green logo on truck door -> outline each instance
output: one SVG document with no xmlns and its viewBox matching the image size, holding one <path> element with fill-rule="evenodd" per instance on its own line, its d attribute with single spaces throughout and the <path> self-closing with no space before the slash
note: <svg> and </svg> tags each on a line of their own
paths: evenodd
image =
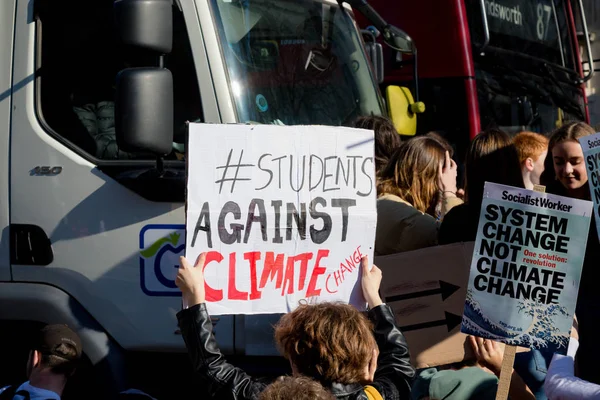
<svg viewBox="0 0 600 400">
<path fill-rule="evenodd" d="M 184 255 L 185 247 L 185 225 L 148 225 L 143 228 L 140 233 L 140 281 L 142 290 L 148 295 L 153 296 L 179 296 L 180 293 L 175 284 L 175 278 L 179 264 L 179 256 Z"/>
</svg>

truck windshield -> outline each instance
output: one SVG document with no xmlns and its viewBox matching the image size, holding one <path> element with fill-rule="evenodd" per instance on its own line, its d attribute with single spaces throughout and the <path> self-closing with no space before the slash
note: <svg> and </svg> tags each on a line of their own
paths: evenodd
<svg viewBox="0 0 600 400">
<path fill-rule="evenodd" d="M 350 125 L 360 115 L 382 115 L 382 103 L 351 14 L 334 3 L 309 0 L 211 0 L 212 10 L 217 27 L 228 75 L 230 88 L 236 107 L 239 122 L 298 124 Z"/>
</svg>

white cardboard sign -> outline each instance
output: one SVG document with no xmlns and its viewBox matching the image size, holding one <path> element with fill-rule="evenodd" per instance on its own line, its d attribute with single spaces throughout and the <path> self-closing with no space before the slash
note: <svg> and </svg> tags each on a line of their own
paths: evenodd
<svg viewBox="0 0 600 400">
<path fill-rule="evenodd" d="M 600 133 L 596 133 L 596 134 L 579 138 L 580 146 L 581 144 L 583 150 L 588 177 L 588 183 L 592 200 L 594 205 L 594 213 L 598 238 L 600 239 Z"/>
<path fill-rule="evenodd" d="M 367 254 L 372 260 L 376 221 L 376 196 L 373 153 L 373 132 L 351 128 L 316 126 L 270 126 L 190 124 L 188 162 L 186 256 L 192 263 L 201 252 L 207 252 L 205 275 L 208 309 L 211 315 L 236 314 L 284 313 L 293 309 L 301 302 L 341 301 L 364 307 L 359 277 L 360 257 Z"/>
</svg>

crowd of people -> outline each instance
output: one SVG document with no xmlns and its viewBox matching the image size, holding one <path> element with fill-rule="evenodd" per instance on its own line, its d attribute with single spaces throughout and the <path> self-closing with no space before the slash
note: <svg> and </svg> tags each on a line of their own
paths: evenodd
<svg viewBox="0 0 600 400">
<path fill-rule="evenodd" d="M 361 260 L 360 281 L 369 312 L 363 313 L 349 305 L 336 303 L 301 304 L 293 311 L 282 316 L 274 328 L 274 339 L 281 353 L 289 362 L 292 374 L 270 382 L 254 377 L 229 363 L 219 349 L 207 309 L 203 272 L 205 255 L 201 254 L 194 264 L 182 257 L 176 280 L 186 306 L 176 315 L 197 381 L 215 398 L 276 400 L 299 399 L 430 399 L 495 399 L 503 357 L 500 343 L 475 337 L 467 338 L 476 359 L 455 364 L 417 371 L 411 364 L 409 346 L 396 322 L 392 309 L 378 295 L 383 273 L 365 257 Z M 591 127 L 581 122 L 568 123 L 547 135 L 524 131 L 513 137 L 498 129 L 486 130 L 472 139 L 464 160 L 454 160 L 453 148 L 441 135 L 434 132 L 403 141 L 389 120 L 381 117 L 363 117 L 355 126 L 374 130 L 378 219 L 376 231 L 375 255 L 387 255 L 449 243 L 475 241 L 485 181 L 529 189 L 542 184 L 548 193 L 590 200 L 584 156 L 578 138 L 595 133 Z M 566 355 L 545 354 L 540 350 L 518 353 L 509 391 L 510 399 L 600 399 L 599 349 L 593 342 L 600 318 L 599 295 L 595 287 L 599 277 L 594 264 L 600 259 L 600 246 L 593 218 L 589 234 L 572 335 Z M 28 382 L 0 389 L 0 399 L 60 399 L 65 386 L 81 358 L 82 346 L 76 334 L 66 326 L 51 325 L 43 328 L 31 348 L 28 364 Z M 130 390 L 119 395 L 125 398 L 152 398 L 138 391 Z M 458 187 L 458 162 L 464 163 L 465 183 Z"/>
<path fill-rule="evenodd" d="M 489 129 L 478 134 L 471 142 L 464 161 L 465 176 L 464 193 L 457 190 L 456 163 L 450 159 L 451 147 L 440 134 L 433 133 L 410 139 L 380 153 L 388 155 L 387 161 L 379 161 L 377 167 L 378 213 L 375 255 L 385 255 L 437 245 L 472 241 L 476 238 L 485 182 L 492 182 L 531 190 L 536 185 L 544 186 L 548 193 L 586 200 L 591 200 L 583 151 L 579 142 L 580 138 L 594 133 L 594 129 L 583 122 L 569 122 L 547 136 L 533 132 L 521 132 L 512 137 L 499 129 Z M 518 355 L 513 376 L 512 398 L 563 399 L 583 399 L 600 398 L 600 371 L 597 364 L 598 351 L 592 342 L 600 320 L 599 296 L 594 288 L 599 276 L 594 264 L 600 257 L 600 244 L 597 240 L 595 223 L 592 218 L 577 303 L 578 327 L 574 327 L 567 356 L 555 356 L 536 349 Z M 384 124 L 380 121 L 374 124 L 376 150 L 388 145 L 391 126 L 376 130 Z M 486 361 L 481 351 L 477 351 L 479 364 L 495 372 L 502 358 L 500 351 L 495 351 L 488 345 L 487 354 L 495 354 L 495 362 Z M 461 364 L 461 372 L 444 370 L 443 375 L 451 374 L 456 381 L 473 383 L 475 378 L 465 376 L 468 370 Z M 429 380 L 441 372 L 437 370 L 420 373 L 416 381 Z M 574 361 L 576 357 L 578 378 L 574 376 Z M 482 398 L 484 397 L 454 397 L 429 397 L 434 398 Z M 413 399 L 422 398 L 413 390 Z M 486 384 L 482 383 L 477 386 L 484 390 Z"/>
</svg>

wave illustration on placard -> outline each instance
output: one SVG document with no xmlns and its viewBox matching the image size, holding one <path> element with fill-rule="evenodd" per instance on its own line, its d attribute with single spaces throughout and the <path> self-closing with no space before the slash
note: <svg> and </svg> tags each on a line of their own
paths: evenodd
<svg viewBox="0 0 600 400">
<path fill-rule="evenodd" d="M 531 321 L 526 328 L 512 326 L 502 321 L 494 322 L 485 317 L 478 302 L 474 299 L 473 292 L 468 289 L 462 324 L 462 331 L 472 335 L 497 340 L 507 344 L 525 347 L 531 347 L 542 350 L 561 353 L 565 353 L 569 340 L 569 332 L 561 332 L 551 322 L 553 317 L 560 316 L 568 316 L 567 308 L 554 304 L 546 304 L 532 300 L 520 301 L 516 312 L 531 317 Z"/>
</svg>

